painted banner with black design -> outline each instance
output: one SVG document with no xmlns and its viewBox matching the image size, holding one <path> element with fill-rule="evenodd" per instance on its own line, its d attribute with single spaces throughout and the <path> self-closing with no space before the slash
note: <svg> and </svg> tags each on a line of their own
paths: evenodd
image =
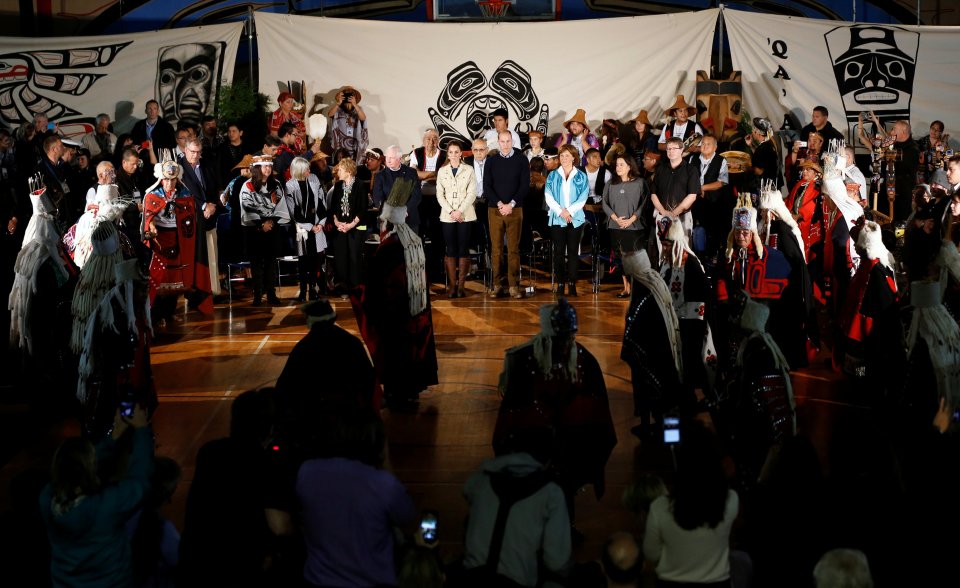
<svg viewBox="0 0 960 588">
<path fill-rule="evenodd" d="M 521 134 L 533 129 L 545 130 L 547 135 L 563 131 L 563 122 L 584 108 L 589 126 L 596 129 L 605 117 L 629 121 L 644 108 L 655 123 L 680 93 L 692 104 L 697 70 L 708 70 L 717 9 L 688 13 L 625 18 L 537 23 L 407 23 L 324 18 L 256 13 L 256 23 L 260 61 L 260 90 L 271 97 L 274 109 L 279 92 L 303 82 L 307 113 L 328 112 L 340 87 L 350 85 L 359 91 L 371 146 L 399 145 L 405 150 L 421 145 L 424 130 L 437 127 L 443 138 L 473 138 L 491 126 L 491 113 L 500 106 L 509 110 L 511 127 Z"/>
<path fill-rule="evenodd" d="M 926 135 L 932 121 L 940 120 L 960 138 L 960 110 L 955 107 L 960 91 L 960 79 L 957 75 L 957 54 L 960 47 L 960 31 L 957 27 L 909 26 L 850 23 L 760 14 L 725 9 L 723 13 L 734 70 L 742 70 L 744 106 L 751 115 L 769 117 L 779 129 L 786 113 L 791 112 L 803 124 L 810 122 L 813 107 L 820 105 L 828 107 L 830 122 L 851 140 L 859 113 L 872 111 L 890 128 L 890 121 L 910 119 L 915 137 Z"/>
<path fill-rule="evenodd" d="M 214 114 L 216 96 L 221 85 L 232 81 L 235 61 L 243 24 L 238 23 L 122 35 L 45 38 L 0 37 L 0 117 L 6 125 L 14 127 L 33 118 L 34 113 L 46 113 L 66 137 L 77 137 L 92 131 L 95 118 L 100 113 L 108 114 L 113 122 L 115 135 L 128 131 L 143 116 L 146 100 L 155 99 L 160 102 L 163 116 L 174 125 L 181 119 L 198 123 L 204 114 Z"/>
</svg>

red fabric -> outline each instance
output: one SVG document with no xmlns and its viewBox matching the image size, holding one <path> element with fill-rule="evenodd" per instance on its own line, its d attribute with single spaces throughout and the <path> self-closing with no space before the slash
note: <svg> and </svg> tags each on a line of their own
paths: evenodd
<svg viewBox="0 0 960 588">
<path fill-rule="evenodd" d="M 751 243 L 749 247 L 745 269 L 736 251 L 731 261 L 727 265 L 727 274 L 734 283 L 729 286 L 722 283 L 727 280 L 720 280 L 717 289 L 719 300 L 725 300 L 729 294 L 729 288 L 734 285 L 748 293 L 752 299 L 779 299 L 788 285 L 788 278 L 790 271 L 789 265 L 781 253 L 775 249 L 767 247 L 763 258 L 758 257 L 755 246 Z"/>
<path fill-rule="evenodd" d="M 841 329 L 849 339 L 860 342 L 865 341 L 871 332 L 873 325 L 873 319 L 861 313 L 862 302 L 868 286 L 872 270 L 879 260 L 875 259 L 869 260 L 861 258 L 861 264 L 851 281 L 846 300 L 840 317 Z M 891 288 L 896 290 L 895 285 Z"/>
<path fill-rule="evenodd" d="M 205 236 L 202 232 L 198 235 L 196 200 L 191 196 L 180 196 L 173 199 L 177 223 L 177 228 L 157 228 L 156 237 L 145 242 L 153 253 L 150 264 L 150 300 L 152 305 L 159 293 L 201 293 L 202 300 L 197 305 L 198 310 L 207 315 L 212 315 L 214 310 L 211 293 L 212 289 L 206 255 L 197 255 L 205 250 Z M 144 199 L 144 227 L 148 229 L 155 216 L 167 206 L 169 201 L 155 192 L 149 192 Z"/>
<path fill-rule="evenodd" d="M 282 109 L 278 108 L 270 117 L 268 123 L 268 130 L 270 134 L 277 134 L 280 128 L 286 121 L 294 124 L 301 134 L 296 140 L 294 151 L 297 155 L 305 152 L 304 138 L 306 134 L 305 126 L 303 121 L 299 115 L 293 112 L 284 114 Z"/>
<path fill-rule="evenodd" d="M 795 185 L 786 202 L 787 208 L 792 212 L 797 210 L 802 219 L 797 221 L 803 241 L 806 258 L 810 262 L 810 249 L 812 245 L 818 243 L 824 239 L 824 230 L 822 218 L 826 215 L 821 208 L 820 220 L 814 222 L 817 206 L 822 206 L 822 199 L 820 189 L 813 183 L 800 182 Z M 799 208 L 795 206 L 800 197 Z"/>
</svg>

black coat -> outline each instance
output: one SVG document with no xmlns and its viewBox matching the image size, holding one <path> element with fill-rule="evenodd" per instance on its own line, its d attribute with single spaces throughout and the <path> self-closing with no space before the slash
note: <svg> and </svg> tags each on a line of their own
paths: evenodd
<svg viewBox="0 0 960 588">
<path fill-rule="evenodd" d="M 219 183 L 216 170 L 204 160 L 200 160 L 200 172 L 202 176 L 202 183 L 193 167 L 182 156 L 177 159 L 179 164 L 183 169 L 183 176 L 181 180 L 196 201 L 198 210 L 198 218 L 202 213 L 202 209 L 206 203 L 214 203 L 217 207 L 218 213 L 225 210 L 219 200 Z M 206 229 L 210 230 L 216 228 L 216 214 L 204 222 Z"/>
</svg>

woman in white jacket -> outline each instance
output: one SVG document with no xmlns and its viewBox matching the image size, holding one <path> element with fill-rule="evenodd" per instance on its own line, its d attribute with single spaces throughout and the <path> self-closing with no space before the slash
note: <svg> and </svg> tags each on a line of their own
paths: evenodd
<svg viewBox="0 0 960 588">
<path fill-rule="evenodd" d="M 477 193 L 476 179 L 473 168 L 462 161 L 462 148 L 456 141 L 452 141 L 447 148 L 448 165 L 443 166 L 437 173 L 437 199 L 441 209 L 440 218 L 446 250 L 445 264 L 447 275 L 447 290 L 449 298 L 465 297 L 464 285 L 470 266 L 468 250 L 473 224 L 477 219 L 474 207 Z"/>
</svg>

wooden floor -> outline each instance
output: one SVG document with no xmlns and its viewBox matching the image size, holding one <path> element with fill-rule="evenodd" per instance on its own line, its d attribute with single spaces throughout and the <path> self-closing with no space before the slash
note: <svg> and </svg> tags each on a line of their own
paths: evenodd
<svg viewBox="0 0 960 588">
<path fill-rule="evenodd" d="M 417 414 L 383 414 L 389 433 L 391 466 L 420 508 L 439 510 L 443 552 L 454 555 L 460 548 L 466 506 L 461 495 L 462 484 L 483 460 L 492 456 L 490 441 L 499 403 L 496 384 L 505 349 L 529 339 L 538 329 L 538 307 L 554 298 L 543 286 L 532 298 L 492 300 L 480 294 L 480 284 L 471 283 L 472 296 L 452 301 L 438 294 L 432 301 L 440 369 L 438 385 L 422 396 Z M 228 434 L 230 400 L 245 390 L 273 385 L 295 343 L 306 333 L 305 320 L 295 305 L 250 308 L 248 296 L 218 307 L 212 319 L 192 312 L 158 332 L 151 356 L 161 403 L 154 420 L 159 453 L 174 458 L 183 466 L 184 478 L 167 513 L 179 528 L 182 524 L 183 507 L 193 474 L 196 454 L 202 443 Z M 626 301 L 615 298 L 619 284 L 605 284 L 600 294 L 586 294 L 572 300 L 581 320 L 578 338 L 597 358 L 604 373 L 619 442 L 606 467 L 608 493 L 600 502 L 594 500 L 592 490 L 577 498 L 577 525 L 587 536 L 577 555 L 583 559 L 596 557 L 599 544 L 614 530 L 635 530 L 635 521 L 620 501 L 622 490 L 640 468 L 655 471 L 669 470 L 669 456 L 644 447 L 628 431 L 634 423 L 628 368 L 619 358 Z M 829 370 L 813 369 L 794 374 L 800 428 L 815 444 L 826 476 L 836 467 L 859 471 L 855 456 L 869 450 L 870 438 L 862 439 L 857 432 L 871 427 L 871 409 L 850 399 Z M 60 439 L 77 431 L 76 422 L 66 419 L 23 434 L 18 448 L 0 471 L 0 506 L 9 505 L 8 483 L 14 475 L 28 467 L 45 466 Z M 356 334 L 356 322 L 347 300 L 332 299 L 340 326 Z M 851 496 L 849 504 L 837 510 L 848 513 L 854 526 L 869 505 Z M 285 287 L 278 293 L 287 302 L 296 294 L 295 287 Z M 6 420 L 16 420 L 16 408 L 6 408 Z"/>
</svg>

